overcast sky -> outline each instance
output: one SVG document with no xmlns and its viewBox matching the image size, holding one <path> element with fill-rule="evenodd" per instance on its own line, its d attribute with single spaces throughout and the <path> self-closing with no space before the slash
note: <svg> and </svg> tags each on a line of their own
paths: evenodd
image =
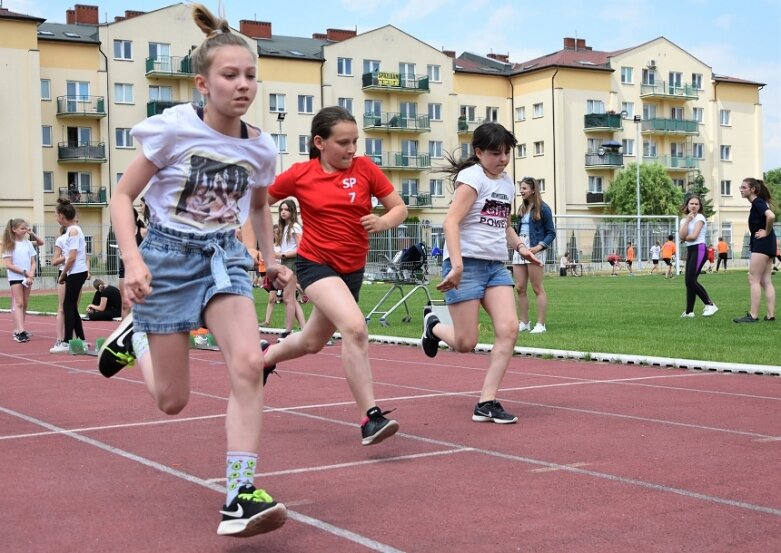
<svg viewBox="0 0 781 553">
<path fill-rule="evenodd" d="M 236 0 L 222 0 L 221 6 L 231 25 L 238 28 L 240 19 L 271 21 L 274 34 L 308 37 L 329 28 L 352 29 L 363 32 L 390 24 L 438 49 L 472 52 L 483 55 L 490 52 L 509 54 L 511 62 L 521 62 L 559 50 L 564 36 L 583 38 L 592 49 L 610 51 L 638 45 L 662 35 L 710 66 L 716 74 L 741 78 L 768 84 L 761 92 L 764 117 L 763 171 L 781 167 L 781 0 L 747 0 L 740 2 L 723 0 L 601 0 L 588 2 L 571 0 L 540 1 L 536 0 L 331 0 L 283 2 Z M 152 11 L 178 2 L 160 0 L 0 0 L 6 9 L 45 18 L 50 22 L 65 23 L 65 12 L 77 3 L 99 6 L 100 21 L 112 20 L 126 10 Z M 205 0 L 204 5 L 216 12 L 218 2 Z"/>
</svg>

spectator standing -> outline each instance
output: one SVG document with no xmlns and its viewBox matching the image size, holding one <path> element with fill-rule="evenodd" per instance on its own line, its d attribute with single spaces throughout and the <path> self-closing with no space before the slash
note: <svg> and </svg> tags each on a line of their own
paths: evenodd
<svg viewBox="0 0 781 553">
<path fill-rule="evenodd" d="M 687 250 L 687 255 L 685 273 L 686 295 L 686 309 L 680 317 L 685 318 L 694 318 L 694 306 L 697 296 L 705 304 L 702 317 L 708 317 L 713 315 L 718 311 L 718 307 L 712 301 L 704 287 L 698 282 L 698 277 L 706 261 L 706 249 L 705 238 L 707 234 L 706 219 L 701 212 L 702 204 L 699 195 L 691 195 L 687 200 L 683 208 L 684 217 L 679 228 L 679 237 L 686 242 Z"/>
<path fill-rule="evenodd" d="M 673 278 L 673 260 L 677 252 L 677 247 L 673 233 L 667 236 L 667 240 L 662 247 L 662 259 L 666 265 L 666 271 L 665 278 Z"/>
<path fill-rule="evenodd" d="M 36 263 L 37 253 L 34 246 L 42 246 L 45 242 L 31 230 L 28 223 L 23 219 L 18 218 L 9 220 L 5 228 L 3 239 L 2 257 L 7 273 L 7 277 L 12 296 L 12 312 L 14 324 L 13 339 L 17 342 L 26 342 L 30 341 L 30 335 L 25 328 L 25 321 L 29 297 L 36 274 Z"/>
<path fill-rule="evenodd" d="M 718 272 L 720 267 L 723 262 L 724 271 L 728 270 L 727 269 L 727 263 L 729 247 L 722 237 L 720 236 L 717 243 L 717 251 L 718 257 L 715 272 Z"/>
<path fill-rule="evenodd" d="M 656 241 L 654 245 L 649 250 L 652 267 L 650 273 L 658 272 L 659 267 L 659 262 L 661 253 L 661 249 L 660 242 Z"/>
</svg>

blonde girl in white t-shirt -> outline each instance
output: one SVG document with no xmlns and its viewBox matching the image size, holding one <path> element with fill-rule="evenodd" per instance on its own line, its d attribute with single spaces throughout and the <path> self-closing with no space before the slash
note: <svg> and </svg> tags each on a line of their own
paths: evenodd
<svg viewBox="0 0 781 553">
<path fill-rule="evenodd" d="M 285 329 L 279 337 L 284 340 L 292 331 L 293 325 L 296 320 L 302 329 L 306 321 L 301 305 L 296 300 L 296 294 L 298 283 L 295 273 L 295 269 L 298 246 L 300 242 L 302 233 L 302 227 L 298 220 L 298 211 L 295 202 L 291 199 L 287 199 L 280 202 L 278 226 L 280 230 L 280 236 L 278 257 L 281 263 L 293 271 L 293 276 L 282 292 L 282 299 L 285 306 Z"/>
<path fill-rule="evenodd" d="M 18 342 L 27 342 L 31 338 L 25 329 L 25 320 L 29 297 L 32 285 L 36 275 L 36 266 L 35 259 L 37 255 L 33 245 L 41 246 L 45 243 L 29 228 L 28 223 L 23 219 L 10 219 L 5 228 L 3 239 L 3 261 L 7 271 L 7 276 L 12 294 L 14 328 L 13 339 Z"/>
</svg>

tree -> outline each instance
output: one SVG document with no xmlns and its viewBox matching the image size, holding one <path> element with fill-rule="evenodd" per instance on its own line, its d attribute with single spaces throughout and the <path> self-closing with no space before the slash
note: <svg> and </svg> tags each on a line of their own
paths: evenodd
<svg viewBox="0 0 781 553">
<path fill-rule="evenodd" d="M 688 199 L 689 197 L 696 194 L 701 198 L 701 213 L 709 220 L 715 212 L 712 200 L 708 197 L 709 190 L 705 185 L 705 177 L 699 172 L 695 178 L 689 182 L 687 190 L 684 195 L 684 204 Z"/>
<path fill-rule="evenodd" d="M 640 215 L 673 215 L 678 213 L 683 203 L 683 191 L 672 182 L 663 165 L 656 163 L 640 164 Z M 637 215 L 636 202 L 636 178 L 637 164 L 633 163 L 619 173 L 606 192 L 605 199 L 609 205 L 608 210 L 611 214 L 624 215 Z"/>
<path fill-rule="evenodd" d="M 764 183 L 768 186 L 772 199 L 773 199 L 770 206 L 776 216 L 776 221 L 777 223 L 781 221 L 781 168 L 777 168 L 764 173 Z"/>
</svg>

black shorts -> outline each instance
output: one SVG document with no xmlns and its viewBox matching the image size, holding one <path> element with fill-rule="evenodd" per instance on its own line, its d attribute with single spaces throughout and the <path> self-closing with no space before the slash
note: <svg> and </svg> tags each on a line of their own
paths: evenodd
<svg viewBox="0 0 781 553">
<path fill-rule="evenodd" d="M 308 286 L 324 278 L 333 277 L 339 277 L 347 286 L 356 302 L 358 302 L 360 290 L 363 280 L 364 272 L 364 268 L 354 272 L 344 274 L 338 272 L 328 265 L 320 264 L 314 262 L 298 254 L 296 261 L 297 276 L 302 288 L 305 293 Z"/>
<path fill-rule="evenodd" d="M 10 286 L 19 285 L 23 284 L 23 280 L 10 280 L 9 283 Z"/>
<path fill-rule="evenodd" d="M 652 261 L 653 265 L 657 265 L 659 264 L 659 260 L 657 259 L 653 259 Z"/>
<path fill-rule="evenodd" d="M 672 259 L 670 258 L 663 258 L 663 260 L 667 266 L 671 266 L 672 264 Z"/>
</svg>

